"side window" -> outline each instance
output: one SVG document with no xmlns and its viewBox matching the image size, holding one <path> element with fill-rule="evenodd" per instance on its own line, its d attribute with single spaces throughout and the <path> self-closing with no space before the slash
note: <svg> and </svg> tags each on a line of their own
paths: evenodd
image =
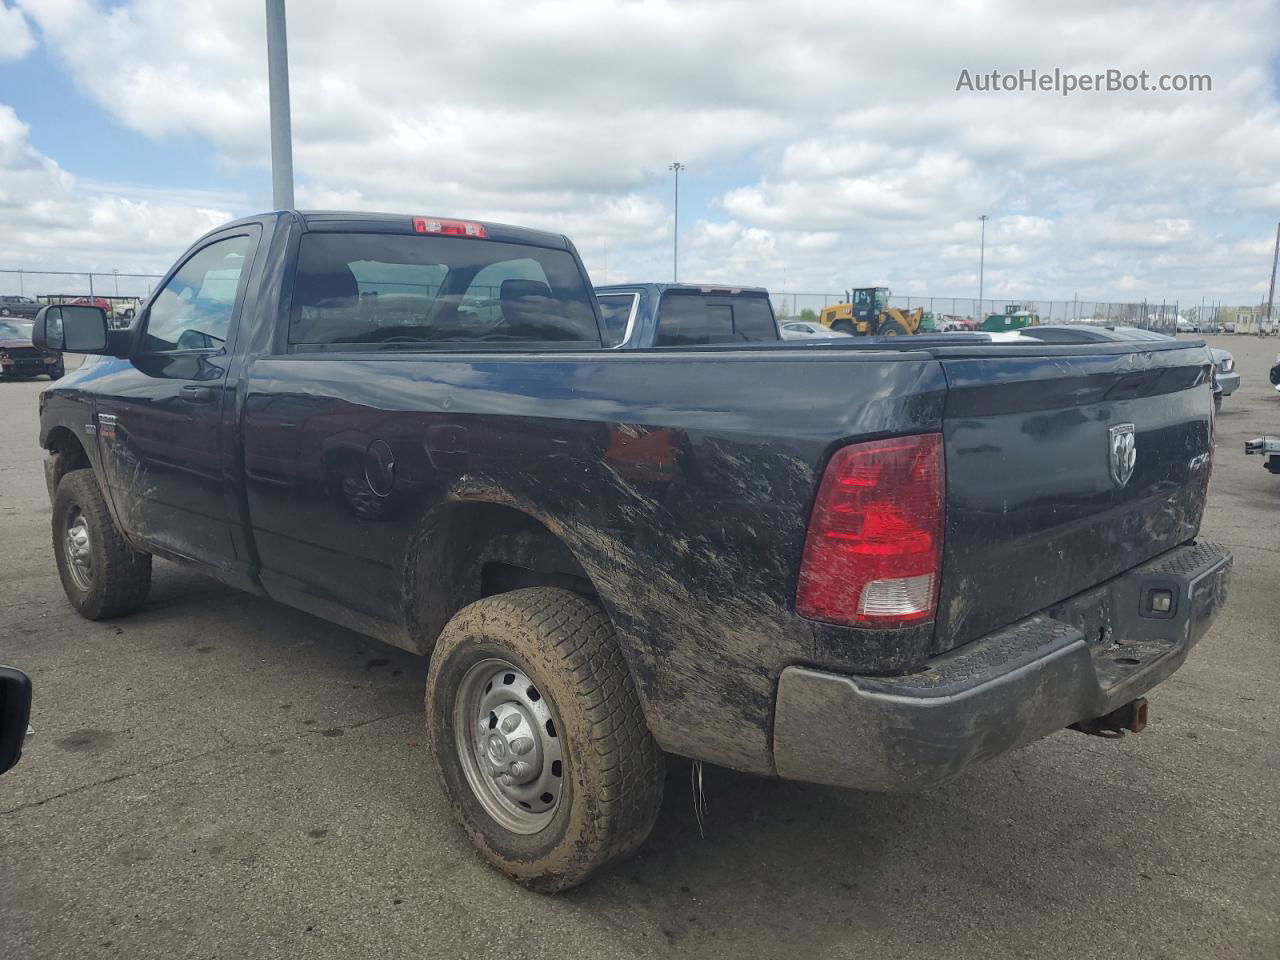
<svg viewBox="0 0 1280 960">
<path fill-rule="evenodd" d="M 142 346 L 144 353 L 222 347 L 228 335 L 235 303 L 247 257 L 252 248 L 253 238 L 243 235 L 219 240 L 199 250 L 186 261 L 163 287 L 151 304 Z"/>
<path fill-rule="evenodd" d="M 625 294 L 600 295 L 597 300 L 606 328 L 608 346 L 618 346 L 624 342 L 626 335 L 626 329 L 638 297 L 637 293 Z"/>
</svg>

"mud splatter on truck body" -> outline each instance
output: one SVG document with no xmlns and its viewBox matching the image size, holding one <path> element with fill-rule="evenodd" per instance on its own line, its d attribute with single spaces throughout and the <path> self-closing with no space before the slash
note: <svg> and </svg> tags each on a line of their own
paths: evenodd
<svg viewBox="0 0 1280 960">
<path fill-rule="evenodd" d="M 780 744 L 801 755 L 777 728 L 784 705 L 788 731 L 806 730 L 816 698 L 887 697 L 869 678 L 912 676 L 898 688 L 917 692 L 933 659 L 1011 633 L 1018 642 L 989 643 L 1025 675 L 1027 652 L 1069 643 L 1075 677 L 1083 676 L 1097 616 L 1071 597 L 1145 591 L 1155 558 L 1194 548 L 1209 470 L 1212 408 L 1207 355 L 1200 344 L 998 345 L 979 335 L 610 351 L 579 259 L 566 238 L 493 224 L 466 224 L 448 243 L 497 243 L 511 262 L 570 265 L 545 282 L 509 275 L 496 296 L 471 296 L 434 278 L 443 307 L 476 323 L 492 314 L 509 329 L 494 338 L 427 337 L 419 327 L 378 325 L 409 302 L 402 291 L 360 289 L 348 260 L 311 265 L 310 315 L 300 308 L 300 249 L 311 235 L 385 246 L 441 224 L 407 217 L 283 212 L 226 225 L 203 240 L 170 272 L 131 330 L 111 332 L 105 358 L 66 378 L 42 396 L 41 442 L 51 453 L 50 490 L 70 465 L 92 467 L 117 525 L 135 548 L 198 566 L 214 576 L 425 654 L 447 621 L 468 602 L 525 586 L 560 586 L 598 599 L 607 611 L 657 744 L 668 751 L 749 771 L 819 779 L 827 775 L 778 759 Z M 820 622 L 796 612 L 797 582 L 814 500 L 833 454 L 854 443 L 920 435 L 940 437 L 945 494 L 937 616 L 893 629 Z M 199 252 L 230 238 L 245 249 L 240 284 L 217 343 L 156 353 L 146 339 L 157 302 Z M 1175 633 L 1185 639 L 1148 678 L 1170 672 L 1216 609 L 1229 560 L 1211 551 L 1178 575 L 1188 594 Z M 512 321 L 552 330 L 561 319 L 534 304 L 574 301 L 588 333 L 571 342 L 522 342 Z M 1136 466 L 1122 484 L 1109 473 L 1108 432 L 1119 425 L 1136 444 Z M 311 343 L 294 334 L 312 315 L 362 325 L 349 340 Z M 1108 625 L 1121 635 L 1138 611 L 1109 604 Z M 1083 718 L 1065 713 L 1034 718 L 1030 731 Z M 100 414 L 116 418 L 111 437 L 87 430 Z M 1065 712 L 1106 698 L 1055 696 Z M 1114 689 L 1144 689 L 1140 666 Z M 874 740 L 889 722 L 872 720 L 864 734 Z M 1043 635 L 1016 625 L 1052 620 Z M 950 665 L 945 676 L 978 676 Z"/>
</svg>

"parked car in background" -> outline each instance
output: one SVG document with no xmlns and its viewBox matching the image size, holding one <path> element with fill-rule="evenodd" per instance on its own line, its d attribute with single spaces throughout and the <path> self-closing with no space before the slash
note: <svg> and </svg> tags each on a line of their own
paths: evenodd
<svg viewBox="0 0 1280 960">
<path fill-rule="evenodd" d="M 820 324 L 807 321 L 798 321 L 790 320 L 781 323 L 780 327 L 783 339 L 828 339 L 850 336 L 846 333 L 841 331 L 835 331 Z"/>
<path fill-rule="evenodd" d="M 1233 354 L 1226 349 L 1210 346 L 1209 351 L 1213 359 L 1215 370 L 1215 378 L 1218 390 L 1215 396 L 1215 402 L 1220 410 L 1223 397 L 1230 397 L 1239 387 L 1241 383 L 1241 377 L 1235 366 Z"/>
<path fill-rule="evenodd" d="M 971 317 L 964 317 L 957 315 L 942 315 L 939 319 L 937 326 L 939 332 L 965 332 L 977 330 L 977 321 Z"/>
<path fill-rule="evenodd" d="M 113 314 L 113 308 L 110 301 L 101 297 L 81 297 L 70 301 L 74 305 L 84 305 L 97 307 L 103 310 L 110 318 Z"/>
<path fill-rule="evenodd" d="M 27 379 L 46 374 L 53 380 L 61 379 L 65 371 L 63 357 L 59 352 L 36 348 L 32 343 L 33 325 L 32 320 L 0 319 L 0 379 Z"/>
<path fill-rule="evenodd" d="M 15 317 L 29 319 L 34 318 L 41 305 L 31 298 L 18 295 L 0 296 L 0 318 L 9 317 Z"/>
<path fill-rule="evenodd" d="M 595 291 L 608 334 L 610 346 L 626 349 L 690 346 L 729 343 L 778 341 L 781 337 L 767 290 L 763 288 L 664 283 L 636 283 L 598 286 Z"/>
</svg>

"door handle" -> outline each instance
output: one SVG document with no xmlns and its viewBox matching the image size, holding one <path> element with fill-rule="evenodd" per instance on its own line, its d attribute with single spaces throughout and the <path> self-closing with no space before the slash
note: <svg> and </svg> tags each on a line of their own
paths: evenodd
<svg viewBox="0 0 1280 960">
<path fill-rule="evenodd" d="M 184 385 L 180 392 L 181 398 L 191 403 L 210 403 L 213 398 L 213 391 L 207 387 L 191 385 Z"/>
</svg>

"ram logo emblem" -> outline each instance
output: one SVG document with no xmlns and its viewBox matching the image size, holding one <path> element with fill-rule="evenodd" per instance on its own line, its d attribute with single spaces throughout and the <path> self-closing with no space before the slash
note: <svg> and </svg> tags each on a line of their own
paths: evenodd
<svg viewBox="0 0 1280 960">
<path fill-rule="evenodd" d="M 1130 422 L 1109 427 L 1109 465 L 1111 477 L 1118 487 L 1124 487 L 1132 476 L 1136 463 L 1136 444 L 1135 425 Z"/>
</svg>

